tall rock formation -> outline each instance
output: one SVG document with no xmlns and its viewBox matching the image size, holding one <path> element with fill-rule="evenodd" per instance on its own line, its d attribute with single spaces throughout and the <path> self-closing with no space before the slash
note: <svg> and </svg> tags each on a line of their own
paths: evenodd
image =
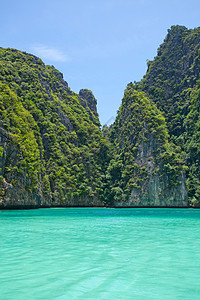
<svg viewBox="0 0 200 300">
<path fill-rule="evenodd" d="M 188 207 L 186 184 L 185 186 L 184 168 L 179 149 L 169 141 L 169 137 L 164 117 L 153 102 L 147 98 L 143 92 L 138 92 L 132 83 L 127 86 L 117 118 L 111 129 L 110 134 L 111 141 L 114 147 L 114 155 L 107 172 L 108 184 L 111 188 L 106 191 L 106 196 L 111 205 L 118 207 Z"/>
<path fill-rule="evenodd" d="M 200 206 L 200 158 L 199 153 L 200 143 L 199 139 L 200 131 L 200 122 L 199 118 L 200 110 L 199 106 L 200 96 L 200 27 L 193 29 L 187 29 L 186 27 L 177 25 L 171 27 L 162 45 L 159 47 L 157 55 L 154 60 L 148 62 L 148 70 L 142 81 L 136 84 L 136 88 L 141 91 L 145 91 L 147 95 L 157 106 L 165 116 L 170 136 L 170 140 L 182 149 L 183 153 L 184 164 L 187 165 L 186 176 L 187 186 L 190 203 L 194 206 Z"/>
<path fill-rule="evenodd" d="M 0 208 L 64 206 L 101 206 L 102 174 L 106 168 L 102 157 L 106 157 L 107 150 L 106 141 L 100 131 L 98 117 L 93 103 L 96 101 L 89 91 L 80 93 L 81 99 L 86 98 L 87 106 L 81 105 L 78 95 L 71 91 L 60 72 L 53 67 L 45 65 L 40 59 L 32 55 L 13 49 L 6 49 L 0 48 L 0 115 L 1 159 Z"/>
<path fill-rule="evenodd" d="M 79 92 L 79 100 L 81 105 L 85 108 L 89 115 L 91 120 L 95 125 L 100 126 L 99 117 L 97 111 L 97 101 L 94 96 L 92 92 L 93 91 L 91 91 L 87 89 L 81 89 Z"/>
<path fill-rule="evenodd" d="M 92 206 L 141 207 L 187 207 L 188 201 L 193 206 L 200 206 L 200 108 L 199 104 L 200 98 L 200 28 L 189 30 L 183 26 L 172 26 L 153 61 L 149 61 L 147 73 L 141 81 L 127 86 L 121 106 L 114 124 L 104 130 L 104 137 L 101 131 L 96 106 L 96 99 L 90 90 L 83 89 L 77 94 L 71 91 L 60 72 L 51 66 L 47 66 L 38 57 L 13 49 L 0 49 L 0 173 L 0 207 L 38 207 L 61 206 Z"/>
</svg>

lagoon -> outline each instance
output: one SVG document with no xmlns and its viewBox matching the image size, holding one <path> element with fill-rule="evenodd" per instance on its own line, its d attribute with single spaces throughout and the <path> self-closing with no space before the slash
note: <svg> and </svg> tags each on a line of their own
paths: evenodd
<svg viewBox="0 0 200 300">
<path fill-rule="evenodd" d="M 186 209 L 117 209 L 95 208 L 52 208 L 50 209 L 0 211 L 0 255 L 1 259 L 0 276 L 0 299 L 7 300 L 13 299 L 17 300 L 32 299 L 56 299 L 60 300 L 69 299 L 137 299 L 145 300 L 166 299 L 200 299 L 200 210 Z"/>
</svg>

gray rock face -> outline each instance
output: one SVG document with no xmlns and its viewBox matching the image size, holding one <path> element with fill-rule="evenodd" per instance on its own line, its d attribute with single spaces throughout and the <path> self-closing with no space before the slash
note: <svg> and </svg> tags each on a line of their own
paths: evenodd
<svg viewBox="0 0 200 300">
<path fill-rule="evenodd" d="M 79 99 L 82 100 L 86 100 L 86 101 L 85 105 L 86 103 L 90 109 L 93 113 L 97 113 L 97 109 L 96 108 L 97 102 L 92 92 L 92 91 L 85 89 L 81 89 L 79 92 Z"/>
<path fill-rule="evenodd" d="M 94 124 L 99 125 L 100 125 L 97 112 L 97 101 L 94 96 L 92 92 L 93 91 L 91 91 L 87 89 L 81 89 L 79 92 L 79 100 L 80 104 L 84 107 L 89 114 L 90 118 Z"/>
<path fill-rule="evenodd" d="M 17 148 L 12 141 L 8 133 L 4 129 L 0 128 L 0 150 L 1 148 L 0 165 L 0 209 L 15 208 L 27 208 L 48 207 L 50 206 L 50 202 L 48 198 L 43 195 L 42 186 L 41 182 L 38 181 L 36 184 L 37 187 L 33 190 L 28 188 L 31 184 L 31 179 L 27 177 L 27 171 L 25 166 L 18 168 L 18 163 L 23 160 L 22 153 Z"/>
<path fill-rule="evenodd" d="M 117 207 L 188 207 L 187 190 L 185 184 L 185 178 L 183 172 L 178 178 L 179 183 L 178 186 L 170 186 L 169 182 L 169 178 L 167 175 L 161 176 L 161 174 L 155 175 L 150 176 L 149 180 L 143 183 L 143 185 L 141 189 L 134 188 L 131 193 L 129 201 L 123 202 L 119 202 L 114 205 Z"/>
<path fill-rule="evenodd" d="M 188 207 L 188 198 L 186 185 L 185 178 L 183 171 L 179 172 L 179 174 L 176 179 L 176 184 L 172 184 L 172 176 L 164 172 L 163 163 L 162 161 L 156 163 L 156 154 L 159 155 L 159 146 L 156 141 L 152 133 L 148 137 L 147 141 L 142 141 L 138 148 L 138 150 L 135 161 L 140 169 L 145 168 L 147 175 L 144 179 L 140 188 L 133 188 L 129 200 L 125 202 L 119 202 L 114 205 L 117 207 Z"/>
<path fill-rule="evenodd" d="M 50 195 L 44 195 L 42 185 L 42 181 L 38 180 L 34 189 L 30 188 L 31 184 L 31 179 L 27 175 L 27 171 L 25 166 L 20 165 L 19 169 L 18 163 L 23 160 L 22 154 L 14 143 L 9 135 L 4 129 L 0 127 L 0 209 L 23 209 L 30 208 L 53 207 L 61 207 L 65 206 L 70 207 L 74 207 L 103 206 L 102 202 L 95 198 L 91 199 L 84 197 L 71 198 L 66 194 L 64 201 L 59 199 L 59 197 L 50 197 Z"/>
</svg>

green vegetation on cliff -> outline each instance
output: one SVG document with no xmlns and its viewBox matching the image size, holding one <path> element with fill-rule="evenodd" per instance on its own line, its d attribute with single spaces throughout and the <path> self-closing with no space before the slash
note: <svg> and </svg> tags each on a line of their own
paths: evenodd
<svg viewBox="0 0 200 300">
<path fill-rule="evenodd" d="M 1 181 L 0 200 L 2 205 L 7 204 L 15 192 L 17 200 L 20 188 L 38 199 L 36 206 L 48 206 L 57 205 L 72 206 L 77 205 L 146 206 L 187 206 L 187 189 L 191 205 L 196 206 L 200 205 L 200 105 L 200 28 L 189 30 L 183 26 L 172 26 L 153 61 L 149 61 L 147 73 L 141 81 L 127 86 L 121 106 L 114 124 L 101 130 L 96 107 L 96 100 L 91 91 L 84 89 L 77 94 L 71 91 L 60 72 L 52 66 L 47 66 L 38 57 L 13 49 L 0 49 L 0 161 Z"/>
<path fill-rule="evenodd" d="M 105 190 L 105 199 L 112 205 L 118 202 L 124 207 L 129 200 L 131 194 L 132 201 L 129 206 L 141 205 L 148 206 L 163 206 L 172 205 L 176 200 L 179 206 L 186 205 L 181 201 L 187 199 L 184 183 L 184 179 L 180 182 L 184 168 L 181 156 L 180 149 L 168 141 L 169 137 L 165 119 L 154 103 L 146 97 L 144 92 L 138 92 L 131 82 L 125 91 L 124 97 L 115 122 L 110 130 L 110 139 L 113 149 L 113 157 L 107 170 L 107 187 Z M 179 186 L 179 193 L 172 195 L 172 189 Z M 170 197 L 171 203 L 167 203 Z"/>
<path fill-rule="evenodd" d="M 157 55 L 154 60 L 148 62 L 148 70 L 142 81 L 136 84 L 138 90 L 144 91 L 150 99 L 152 99 L 157 106 L 163 113 L 166 119 L 171 141 L 182 149 L 183 153 L 184 163 L 189 167 L 186 173 L 187 179 L 187 186 L 190 200 L 197 206 L 200 201 L 200 167 L 199 147 L 200 149 L 199 137 L 200 133 L 199 129 L 199 112 L 200 90 L 200 28 L 192 29 L 188 29 L 183 26 L 172 26 L 167 35 L 163 43 L 158 50 Z"/>
<path fill-rule="evenodd" d="M 40 184 L 43 197 L 49 196 L 53 204 L 58 205 L 79 205 L 79 201 L 85 202 L 89 205 L 101 205 L 100 198 L 102 183 L 102 174 L 106 166 L 107 160 L 107 148 L 106 141 L 101 132 L 99 127 L 98 116 L 96 112 L 91 110 L 91 102 L 88 106 L 87 100 L 83 99 L 84 93 L 83 89 L 81 94 L 84 105 L 80 103 L 79 96 L 71 91 L 60 73 L 53 67 L 44 65 L 42 61 L 35 56 L 12 49 L 6 49 L 0 48 L 0 105 L 1 127 L 8 133 L 10 138 L 19 149 L 21 157 L 15 164 L 14 168 L 20 172 L 20 164 L 25 164 L 27 170 L 31 189 Z M 6 165 L 2 174 L 6 182 L 10 183 L 10 175 L 13 171 L 12 167 Z M 92 98 L 90 91 L 86 90 L 86 94 L 90 93 L 90 102 L 94 101 L 94 107 L 96 104 L 96 100 Z M 5 162 L 8 164 L 9 160 Z"/>
</svg>

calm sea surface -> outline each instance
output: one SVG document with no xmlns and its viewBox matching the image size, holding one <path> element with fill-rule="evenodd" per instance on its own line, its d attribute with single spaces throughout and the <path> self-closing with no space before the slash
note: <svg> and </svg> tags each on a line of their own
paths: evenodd
<svg viewBox="0 0 200 300">
<path fill-rule="evenodd" d="M 93 208 L 57 208 L 47 209 L 17 211 L 0 211 L 0 299 L 26 300 L 35 299 L 73 299 L 137 299 L 146 300 L 172 299 L 191 300 L 200 299 L 200 210 L 180 209 L 115 209 Z"/>
</svg>

